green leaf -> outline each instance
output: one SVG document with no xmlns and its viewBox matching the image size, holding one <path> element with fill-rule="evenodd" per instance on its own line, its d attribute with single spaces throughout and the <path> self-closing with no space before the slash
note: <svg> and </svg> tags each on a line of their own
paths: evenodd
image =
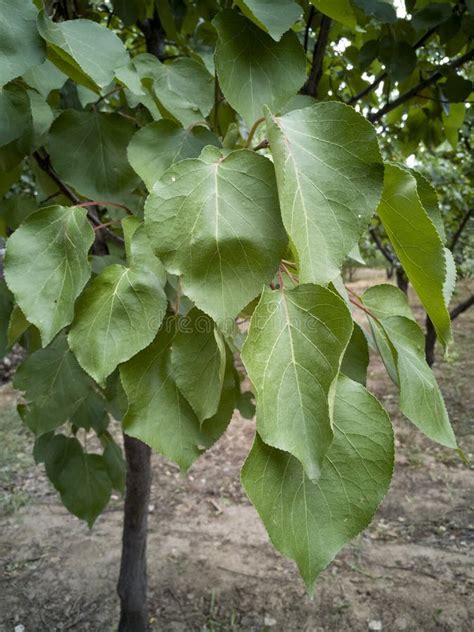
<svg viewBox="0 0 474 632">
<path fill-rule="evenodd" d="M 109 501 L 112 489 L 112 485 L 105 459 L 100 455 L 81 452 L 66 461 L 56 481 L 56 487 L 60 493 L 62 502 L 68 510 L 77 517 L 86 521 L 91 528 L 96 519 L 102 512 Z"/>
<path fill-rule="evenodd" d="M 69 335 L 69 343 L 80 364 L 98 383 L 103 384 L 105 380 L 119 364 L 126 361 L 150 344 L 159 328 L 163 319 L 167 303 L 162 283 L 151 268 L 135 265 L 128 267 L 116 264 L 107 267 L 96 277 L 83 293 L 77 303 L 75 316 Z"/>
<path fill-rule="evenodd" d="M 396 359 L 400 384 L 400 409 L 402 413 L 430 438 L 445 446 L 452 448 L 457 448 L 456 440 L 451 426 L 442 395 L 433 373 L 426 362 L 424 352 L 425 341 L 423 333 L 417 323 L 401 316 L 393 316 L 382 320 L 383 328 L 396 351 Z"/>
<path fill-rule="evenodd" d="M 152 123 L 141 129 L 133 136 L 128 147 L 128 160 L 135 171 L 144 181 L 149 191 L 153 189 L 154 184 L 170 166 L 174 163 L 187 158 L 197 158 L 206 145 L 212 145 L 219 146 L 219 141 L 205 126 L 194 126 L 189 129 L 183 129 L 170 120 L 161 120 Z"/>
<path fill-rule="evenodd" d="M 452 338 L 449 314 L 444 301 L 443 291 L 446 275 L 446 266 L 442 241 L 434 225 L 422 205 L 417 192 L 417 182 L 414 176 L 405 170 L 394 165 L 387 164 L 385 168 L 384 189 L 382 199 L 377 211 L 395 251 L 408 277 L 432 321 L 440 340 L 445 348 Z"/>
<path fill-rule="evenodd" d="M 236 406 L 242 416 L 246 419 L 253 419 L 256 413 L 255 398 L 254 394 L 249 391 L 244 391 L 240 396 L 236 404 Z"/>
<path fill-rule="evenodd" d="M 301 8 L 297 3 L 292 0 L 237 0 L 236 3 L 242 11 L 245 16 L 250 19 L 260 28 L 271 35 L 274 40 L 279 41 L 283 33 L 290 29 L 300 16 L 301 12 Z"/>
<path fill-rule="evenodd" d="M 0 215 L 7 227 L 11 230 L 16 230 L 26 219 L 32 212 L 38 210 L 38 206 L 37 202 L 34 198 L 27 195 L 19 195 L 13 194 L 1 202 Z"/>
<path fill-rule="evenodd" d="M 32 119 L 29 99 L 26 91 L 15 85 L 10 85 L 0 89 L 0 119 L 2 123 L 0 127 L 0 146 L 5 146 L 26 135 L 31 135 L 32 127 Z"/>
<path fill-rule="evenodd" d="M 408 302 L 406 294 L 398 288 L 393 285 L 387 284 L 380 284 L 369 288 L 363 293 L 363 304 L 368 307 L 374 316 L 379 319 L 395 315 L 402 316 L 411 320 L 416 321 Z"/>
<path fill-rule="evenodd" d="M 369 352 L 367 339 L 363 330 L 357 323 L 354 323 L 352 334 L 348 345 L 343 357 L 340 371 L 349 378 L 365 386 L 367 378 L 367 372 L 369 361 Z"/>
<path fill-rule="evenodd" d="M 26 319 L 23 313 L 19 307 L 15 305 L 12 310 L 8 324 L 7 337 L 8 347 L 12 347 L 15 342 L 29 329 L 30 323 Z"/>
<path fill-rule="evenodd" d="M 46 59 L 42 64 L 30 68 L 22 77 L 25 82 L 45 98 L 49 95 L 52 90 L 57 90 L 61 88 L 67 80 L 67 76 L 58 69 L 50 60 Z"/>
<path fill-rule="evenodd" d="M 115 70 L 128 62 L 128 55 L 124 46 L 119 37 L 111 30 L 90 20 L 82 19 L 77 19 L 60 22 L 52 22 L 43 10 L 38 15 L 38 31 L 48 45 L 48 58 L 63 72 L 75 81 L 94 91 L 99 92 L 98 88 L 105 88 L 113 81 Z"/>
<path fill-rule="evenodd" d="M 50 345 L 28 356 L 17 370 L 14 379 L 14 387 L 24 392 L 24 398 L 26 402 L 20 409 L 23 420 L 34 433 L 38 436 L 56 428 L 69 419 L 79 407 L 83 401 L 90 397 L 93 384 L 89 377 L 83 372 L 69 348 L 64 335 L 59 335 Z"/>
<path fill-rule="evenodd" d="M 36 24 L 37 10 L 30 0 L 0 0 L 0 87 L 24 73 L 31 67 L 42 63 L 45 57 L 45 46 L 37 31 Z"/>
<path fill-rule="evenodd" d="M 60 492 L 62 502 L 69 511 L 79 518 L 87 521 L 89 528 L 108 503 L 112 489 L 109 465 L 103 456 L 85 453 L 79 441 L 75 438 L 69 438 L 61 434 L 48 433 L 38 438 L 35 443 L 34 454 L 37 463 L 44 462 L 47 475 L 55 487 Z"/>
<path fill-rule="evenodd" d="M 195 308 L 189 314 L 178 321 L 177 332 L 173 341 L 171 356 L 171 368 L 177 386 L 193 409 L 200 422 L 213 416 L 217 411 L 221 396 L 226 360 L 225 346 L 221 335 L 215 327 L 211 318 L 202 312 Z"/>
<path fill-rule="evenodd" d="M 155 59 L 153 90 L 163 110 L 162 115 L 178 120 L 182 125 L 188 126 L 203 120 L 208 115 L 214 104 L 214 80 L 203 64 L 188 58 L 181 58 L 169 64 L 162 64 Z"/>
<path fill-rule="evenodd" d="M 87 258 L 87 253 L 94 240 L 94 233 L 86 218 L 85 208 L 52 206 L 40 210 L 30 215 L 8 240 L 5 258 L 5 278 L 27 320 L 40 330 L 43 346 L 47 345 L 61 329 L 71 322 L 74 314 L 74 303 L 90 277 L 91 271 Z"/>
<path fill-rule="evenodd" d="M 233 151 L 225 155 L 216 148 L 207 147 L 198 159 L 185 160 L 170 167 L 156 184 L 145 205 L 145 225 L 153 247 L 169 272 L 183 276 L 183 291 L 200 309 L 208 314 L 225 330 L 231 330 L 234 317 L 261 291 L 262 284 L 269 281 L 277 269 L 287 241 L 280 218 L 273 167 L 267 159 L 248 150 Z"/>
<path fill-rule="evenodd" d="M 53 431 L 36 438 L 35 442 L 34 451 L 35 461 L 37 464 L 44 463 L 47 475 L 50 480 L 55 486 L 58 478 L 64 466 L 71 457 L 82 455 L 82 446 L 77 438 L 69 438 L 62 434 L 55 434 Z"/>
<path fill-rule="evenodd" d="M 126 472 L 126 465 L 121 448 L 114 441 L 111 435 L 107 433 L 105 440 L 106 443 L 103 454 L 103 459 L 106 466 L 109 477 L 112 483 L 113 488 L 122 494 L 125 492 Z"/>
<path fill-rule="evenodd" d="M 3 278 L 0 278 L 0 358 L 2 358 L 7 352 L 9 346 L 8 333 L 8 326 L 13 307 L 12 296 Z"/>
<path fill-rule="evenodd" d="M 474 85 L 472 81 L 461 76 L 453 73 L 448 78 L 444 85 L 442 86 L 442 90 L 447 99 L 453 103 L 461 103 L 466 100 L 474 89 Z"/>
<path fill-rule="evenodd" d="M 17 166 L 10 170 L 0 172 L 0 199 L 9 191 L 13 184 L 19 180 L 21 173 L 21 166 Z M 4 200 L 2 200 L 2 211 L 3 209 Z"/>
<path fill-rule="evenodd" d="M 128 405 L 126 395 L 121 382 L 119 369 L 118 369 L 108 378 L 105 391 L 105 395 L 107 400 L 107 405 L 110 415 L 116 420 L 121 421 L 126 413 Z"/>
<path fill-rule="evenodd" d="M 358 60 L 360 65 L 362 69 L 368 68 L 378 55 L 379 51 L 379 40 L 369 40 L 363 44 L 359 51 L 358 56 Z"/>
<path fill-rule="evenodd" d="M 124 203 L 124 197 L 135 189 L 139 181 L 128 162 L 126 150 L 134 131 L 134 127 L 117 114 L 109 114 L 93 112 L 80 112 L 71 110 L 63 112 L 55 121 L 49 134 L 49 150 L 52 163 L 58 175 L 80 194 L 93 200 Z"/>
<path fill-rule="evenodd" d="M 267 114 L 268 135 L 274 160 L 283 222 L 298 254 L 301 281 L 325 284 L 335 279 L 345 258 L 365 231 L 380 199 L 383 179 L 383 165 L 374 128 L 356 111 L 342 103 L 324 102 L 277 117 Z"/>
<path fill-rule="evenodd" d="M 34 90 L 28 90 L 27 93 L 29 98 L 31 111 L 33 130 L 33 143 L 32 148 L 36 149 L 44 144 L 46 140 L 46 136 L 54 120 L 54 113 L 47 101 L 46 98 Z"/>
<path fill-rule="evenodd" d="M 333 439 L 332 416 L 335 383 L 343 354 L 351 336 L 352 328 L 352 318 L 346 305 L 340 297 L 328 289 L 307 284 L 299 286 L 291 290 L 264 290 L 260 301 L 252 317 L 247 339 L 242 350 L 242 359 L 257 393 L 257 431 L 266 443 L 280 449 L 285 450 L 300 460 L 309 478 L 315 480 L 319 477 L 325 455 Z"/>
<path fill-rule="evenodd" d="M 415 170 L 411 170 L 411 172 L 415 178 L 417 183 L 417 193 L 424 208 L 438 232 L 444 244 L 446 238 L 445 229 L 439 205 L 438 195 L 429 181 L 422 174 Z"/>
<path fill-rule="evenodd" d="M 304 52 L 294 32 L 287 32 L 278 43 L 247 19 L 231 10 L 224 10 L 218 14 L 213 21 L 219 37 L 215 55 L 215 62 L 220 86 L 225 97 L 230 104 L 244 119 L 249 127 L 255 120 L 263 116 L 265 104 L 274 112 L 281 110 L 288 100 L 298 92 L 306 78 Z"/>
<path fill-rule="evenodd" d="M 356 26 L 356 17 L 352 6 L 350 0 L 310 0 L 311 2 L 320 12 L 354 30 Z"/>
<path fill-rule="evenodd" d="M 384 24 L 386 23 L 391 24 L 395 23 L 397 20 L 397 16 L 395 8 L 385 0 L 353 0 L 354 4 L 364 12 L 368 17 L 373 17 L 378 21 Z"/>
<path fill-rule="evenodd" d="M 120 368 L 122 381 L 129 403 L 129 408 L 123 422 L 123 428 L 126 433 L 143 441 L 166 457 L 174 461 L 184 470 L 188 469 L 204 450 L 210 447 L 224 431 L 231 417 L 235 403 L 235 382 L 231 356 L 228 354 L 224 383 L 218 412 L 214 417 L 201 424 L 190 406 L 179 390 L 173 377 L 170 354 L 175 331 L 175 326 L 172 319 L 168 319 L 152 344 Z"/>
<path fill-rule="evenodd" d="M 417 58 L 415 50 L 412 47 L 408 41 L 396 41 L 393 46 L 389 48 L 387 55 L 381 54 L 381 59 L 386 67 L 388 72 L 395 81 L 402 81 L 410 76 L 416 68 L 417 62 Z"/>
<path fill-rule="evenodd" d="M 83 400 L 74 413 L 70 416 L 70 423 L 77 427 L 82 428 L 88 431 L 92 428 L 98 435 L 106 431 L 109 421 L 106 401 L 102 395 L 97 390 L 91 390 L 87 399 Z"/>
<path fill-rule="evenodd" d="M 457 148 L 459 137 L 459 131 L 462 126 L 463 125 L 466 113 L 466 108 L 464 103 L 451 103 L 449 106 L 449 112 L 447 113 L 443 111 L 442 115 L 442 119 L 447 139 L 453 149 Z"/>
<path fill-rule="evenodd" d="M 457 279 L 457 269 L 456 262 L 454 258 L 453 254 L 448 248 L 444 248 L 444 251 L 446 263 L 446 277 L 445 282 L 443 288 L 443 294 L 446 306 L 448 306 L 451 301 L 455 288 Z"/>
<path fill-rule="evenodd" d="M 394 438 L 389 418 L 379 402 L 361 385 L 341 376 L 338 381 L 334 413 L 334 439 L 325 456 L 319 480 L 314 484 L 307 478 L 301 465 L 294 457 L 264 444 L 258 436 L 242 470 L 242 483 L 251 501 L 255 506 L 268 532 L 273 545 L 282 553 L 296 562 L 307 587 L 311 590 L 318 575 L 332 560 L 340 549 L 368 525 L 389 487 L 392 474 L 394 457 Z"/>
<path fill-rule="evenodd" d="M 409 306 L 406 295 L 394 286 L 384 284 L 372 287 L 365 291 L 362 297 L 363 302 L 377 320 L 369 318 L 374 331 L 377 331 L 376 340 L 383 360 L 392 378 L 400 390 L 400 408 L 402 413 L 430 438 L 446 446 L 456 448 L 456 441 L 449 420 L 442 396 L 433 373 L 426 362 L 424 349 L 425 343 L 423 332 L 416 322 Z"/>
<path fill-rule="evenodd" d="M 114 11 L 120 18 L 127 27 L 138 20 L 143 20 L 148 17 L 151 17 L 153 5 L 153 1 L 147 0 L 113 0 L 113 5 Z"/>
<path fill-rule="evenodd" d="M 446 21 L 452 15 L 452 8 L 449 3 L 432 2 L 428 5 L 415 13 L 411 21 L 412 27 L 418 30 L 429 29 Z"/>
</svg>

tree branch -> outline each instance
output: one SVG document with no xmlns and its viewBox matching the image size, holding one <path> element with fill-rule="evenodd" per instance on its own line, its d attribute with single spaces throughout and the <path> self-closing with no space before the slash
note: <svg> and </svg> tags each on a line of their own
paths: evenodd
<svg viewBox="0 0 474 632">
<path fill-rule="evenodd" d="M 349 105 L 352 105 L 358 101 L 377 88 L 380 83 L 388 76 L 388 73 L 385 71 L 378 75 L 372 83 L 351 98 L 348 102 Z M 413 50 L 416 50 L 422 46 L 436 31 L 436 27 L 433 27 L 424 34 L 413 46 Z"/>
<path fill-rule="evenodd" d="M 331 19 L 324 15 L 322 16 L 318 39 L 314 48 L 312 65 L 308 81 L 306 87 L 306 94 L 317 98 L 318 85 L 322 76 L 324 58 L 328 40 L 329 33 L 331 25 Z"/>
<path fill-rule="evenodd" d="M 449 248 L 452 252 L 453 251 L 467 223 L 474 211 L 471 207 L 466 213 L 461 221 L 459 226 L 457 230 L 454 234 L 450 243 Z"/>
<path fill-rule="evenodd" d="M 451 321 L 455 319 L 469 308 L 474 305 L 474 293 L 471 296 L 459 304 L 454 308 L 450 312 Z"/>
<path fill-rule="evenodd" d="M 47 154 L 44 158 L 38 151 L 33 152 L 33 156 L 39 166 L 57 185 L 60 191 L 76 206 L 81 205 L 85 206 L 89 203 L 81 203 L 80 198 L 76 196 L 74 192 L 70 190 L 68 186 L 62 181 L 56 173 Z M 117 235 L 108 229 L 101 226 L 101 231 L 102 230 L 113 240 L 123 245 L 124 241 L 123 238 Z M 95 216 L 92 209 L 87 211 L 88 218 L 95 227 L 97 227 L 101 225 L 101 220 Z"/>
<path fill-rule="evenodd" d="M 385 247 L 381 241 L 379 236 L 374 228 L 370 228 L 369 233 L 372 238 L 378 249 L 383 255 L 389 263 L 391 263 L 394 267 L 398 268 L 400 267 L 400 263 L 394 254 L 390 252 L 390 250 Z"/>
<path fill-rule="evenodd" d="M 386 114 L 404 103 L 416 95 L 420 91 L 434 84 L 443 77 L 446 70 L 452 70 L 461 66 L 474 58 L 474 49 L 472 49 L 462 56 L 443 66 L 442 69 L 436 71 L 429 77 L 425 79 L 397 98 L 393 101 L 388 103 L 377 111 L 367 117 L 370 122 L 376 122 Z"/>
<path fill-rule="evenodd" d="M 33 156 L 41 169 L 46 172 L 49 176 L 57 185 L 60 191 L 75 205 L 81 201 L 66 185 L 59 177 L 52 166 L 48 155 L 44 157 L 41 156 L 38 151 L 33 152 Z"/>
<path fill-rule="evenodd" d="M 307 53 L 308 47 L 309 33 L 311 26 L 315 13 L 315 7 L 312 5 L 310 8 L 308 19 L 305 30 L 304 41 L 304 49 L 305 53 Z"/>
<path fill-rule="evenodd" d="M 144 34 L 147 52 L 154 55 L 161 61 L 163 60 L 165 51 L 165 31 L 161 23 L 158 13 L 155 8 L 152 18 L 148 18 L 142 21 L 137 21 L 137 25 Z"/>
</svg>

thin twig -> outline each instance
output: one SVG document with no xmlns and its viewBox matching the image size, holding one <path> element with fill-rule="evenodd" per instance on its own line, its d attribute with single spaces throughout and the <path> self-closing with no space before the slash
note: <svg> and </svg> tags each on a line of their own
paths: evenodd
<svg viewBox="0 0 474 632">
<path fill-rule="evenodd" d="M 364 306 L 358 302 L 350 298 L 349 299 L 350 303 L 357 307 L 358 308 L 363 311 L 373 319 L 380 324 L 380 320 L 369 310 Z"/>
<path fill-rule="evenodd" d="M 442 66 L 429 77 L 421 81 L 410 89 L 372 114 L 367 117 L 371 122 L 375 122 L 391 111 L 398 107 L 413 97 L 417 95 L 417 93 L 434 84 L 445 75 L 447 70 L 453 70 L 463 65 L 474 58 L 474 48 L 461 56 L 449 63 Z"/>
<path fill-rule="evenodd" d="M 304 50 L 306 54 L 308 50 L 309 33 L 311 26 L 315 13 L 315 7 L 311 5 L 310 9 L 307 23 L 306 24 L 304 39 Z"/>
<path fill-rule="evenodd" d="M 298 284 L 298 279 L 288 268 L 282 261 L 280 265 L 281 268 L 287 275 L 292 281 L 293 283 Z"/>
<path fill-rule="evenodd" d="M 79 198 L 75 195 L 56 173 L 52 166 L 48 154 L 44 158 L 37 150 L 32 154 L 40 168 L 57 184 L 60 190 L 75 206 L 82 206 L 92 205 L 88 203 L 81 203 Z M 107 228 L 102 229 L 116 242 L 123 244 L 125 240 L 114 233 Z M 96 218 L 92 211 L 88 211 L 87 215 L 90 220 L 96 227 L 100 224 L 100 220 Z M 96 206 L 96 202 L 91 204 Z"/>
<path fill-rule="evenodd" d="M 269 143 L 268 139 L 264 139 L 257 145 L 253 148 L 253 151 L 257 151 L 261 149 L 265 149 L 269 147 Z"/>
<path fill-rule="evenodd" d="M 42 157 L 38 151 L 33 152 L 33 156 L 38 164 L 42 170 L 46 172 L 50 177 L 58 186 L 61 192 L 67 197 L 76 205 L 80 200 L 66 185 L 59 177 L 56 173 L 52 166 L 49 157 L 50 156 Z"/>
<path fill-rule="evenodd" d="M 116 86 L 114 89 L 103 95 L 96 101 L 95 101 L 94 105 L 98 105 L 101 101 L 120 90 L 122 90 L 122 86 Z"/>
<path fill-rule="evenodd" d="M 97 201 L 93 200 L 95 201 L 90 201 L 82 202 L 78 204 L 75 205 L 79 207 L 100 206 L 111 206 L 121 208 L 125 210 L 130 214 L 132 215 L 132 213 L 128 207 L 122 204 L 116 203 L 109 201 Z"/>
<path fill-rule="evenodd" d="M 390 263 L 397 268 L 401 266 L 398 260 L 383 244 L 374 228 L 369 228 L 369 233 L 374 242 L 379 250 L 387 260 Z"/>
<path fill-rule="evenodd" d="M 385 71 L 376 77 L 372 83 L 351 98 L 348 102 L 349 105 L 352 105 L 358 101 L 377 88 L 380 83 L 388 76 L 388 73 Z M 435 33 L 437 27 L 433 27 L 433 28 L 426 32 L 413 46 L 413 50 L 417 50 L 419 48 Z"/>
<path fill-rule="evenodd" d="M 323 72 L 323 65 L 326 48 L 327 46 L 329 33 L 331 25 L 331 19 L 323 14 L 321 22 L 318 38 L 314 48 L 312 66 L 306 88 L 306 93 L 311 96 L 317 98 L 318 85 L 321 79 Z"/>
<path fill-rule="evenodd" d="M 449 250 L 453 251 L 458 242 L 465 227 L 472 214 L 474 213 L 474 209 L 472 208 L 467 211 L 460 223 L 458 228 L 452 237 L 451 242 L 449 246 Z"/>
<path fill-rule="evenodd" d="M 245 144 L 245 148 L 249 147 L 259 126 L 265 121 L 265 117 L 261 117 L 256 120 L 253 124 L 250 130 Z"/>
<path fill-rule="evenodd" d="M 474 293 L 468 298 L 459 304 L 454 308 L 450 312 L 450 316 L 451 320 L 453 320 L 463 313 L 472 306 L 474 305 Z"/>
</svg>

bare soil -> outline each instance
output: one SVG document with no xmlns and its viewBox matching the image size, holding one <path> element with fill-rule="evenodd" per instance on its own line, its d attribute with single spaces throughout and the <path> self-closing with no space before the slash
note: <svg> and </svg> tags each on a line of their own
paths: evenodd
<svg viewBox="0 0 474 632">
<path fill-rule="evenodd" d="M 293 564 L 274 551 L 255 511 L 242 492 L 238 473 L 253 439 L 254 425 L 236 414 L 224 438 L 184 476 L 170 463 L 155 455 L 153 491 L 150 507 L 149 566 L 150 629 L 175 632 L 274 631 L 353 632 L 370 630 L 471 632 L 474 620 L 472 547 L 474 530 L 472 465 L 466 465 L 455 454 L 429 441 L 397 413 L 397 393 L 376 356 L 371 361 L 369 386 L 392 414 L 396 430 L 398 454 L 392 487 L 369 529 L 339 554 L 335 562 L 322 574 L 312 600 L 307 594 Z M 116 497 L 92 530 L 66 512 L 48 483 L 41 467 L 35 467 L 31 455 L 32 439 L 14 414 L 15 393 L 7 384 L 0 392 L 0 483 L 2 487 L 0 545 L 0 632 L 87 630 L 110 632 L 116 629 L 118 606 L 115 591 L 119 566 L 122 500 Z M 474 308 L 455 321 L 456 344 L 447 361 L 438 354 L 436 370 L 461 447 L 467 455 L 473 453 L 473 358 Z M 365 272 L 358 271 L 351 287 L 360 290 L 369 282 Z M 370 283 L 385 281 L 383 271 L 371 274 Z M 454 300 L 460 300 L 468 290 L 467 285 Z"/>
</svg>

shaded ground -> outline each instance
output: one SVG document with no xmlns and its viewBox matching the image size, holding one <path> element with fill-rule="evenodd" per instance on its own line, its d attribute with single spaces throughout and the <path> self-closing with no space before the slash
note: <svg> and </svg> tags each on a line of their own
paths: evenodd
<svg viewBox="0 0 474 632">
<path fill-rule="evenodd" d="M 184 478 L 176 468 L 155 455 L 149 545 L 151 630 L 216 632 L 265 630 L 330 632 L 374 630 L 471 631 L 474 618 L 472 548 L 474 528 L 472 470 L 449 451 L 436 446 L 396 415 L 397 395 L 377 358 L 371 362 L 370 387 L 394 416 L 398 447 L 397 465 L 392 486 L 371 527 L 341 553 L 319 581 L 313 601 L 307 595 L 293 564 L 275 552 L 239 484 L 239 470 L 253 438 L 253 424 L 236 416 L 223 440 L 201 459 Z M 22 428 L 14 410 L 15 393 L 6 385 L 0 393 L 0 470 L 2 526 L 0 533 L 0 561 L 3 573 L 0 586 L 0 632 L 12 631 L 23 624 L 25 632 L 71 630 L 113 631 L 118 615 L 115 587 L 118 572 L 122 501 L 116 498 L 91 532 L 63 509 L 40 468 L 32 466 L 30 434 Z M 466 453 L 473 453 L 473 356 L 474 308 L 455 321 L 456 344 L 449 361 L 438 360 L 437 372 L 461 446 Z M 352 287 L 362 290 L 367 280 L 358 272 Z M 385 280 L 382 273 L 370 282 Z"/>
</svg>

